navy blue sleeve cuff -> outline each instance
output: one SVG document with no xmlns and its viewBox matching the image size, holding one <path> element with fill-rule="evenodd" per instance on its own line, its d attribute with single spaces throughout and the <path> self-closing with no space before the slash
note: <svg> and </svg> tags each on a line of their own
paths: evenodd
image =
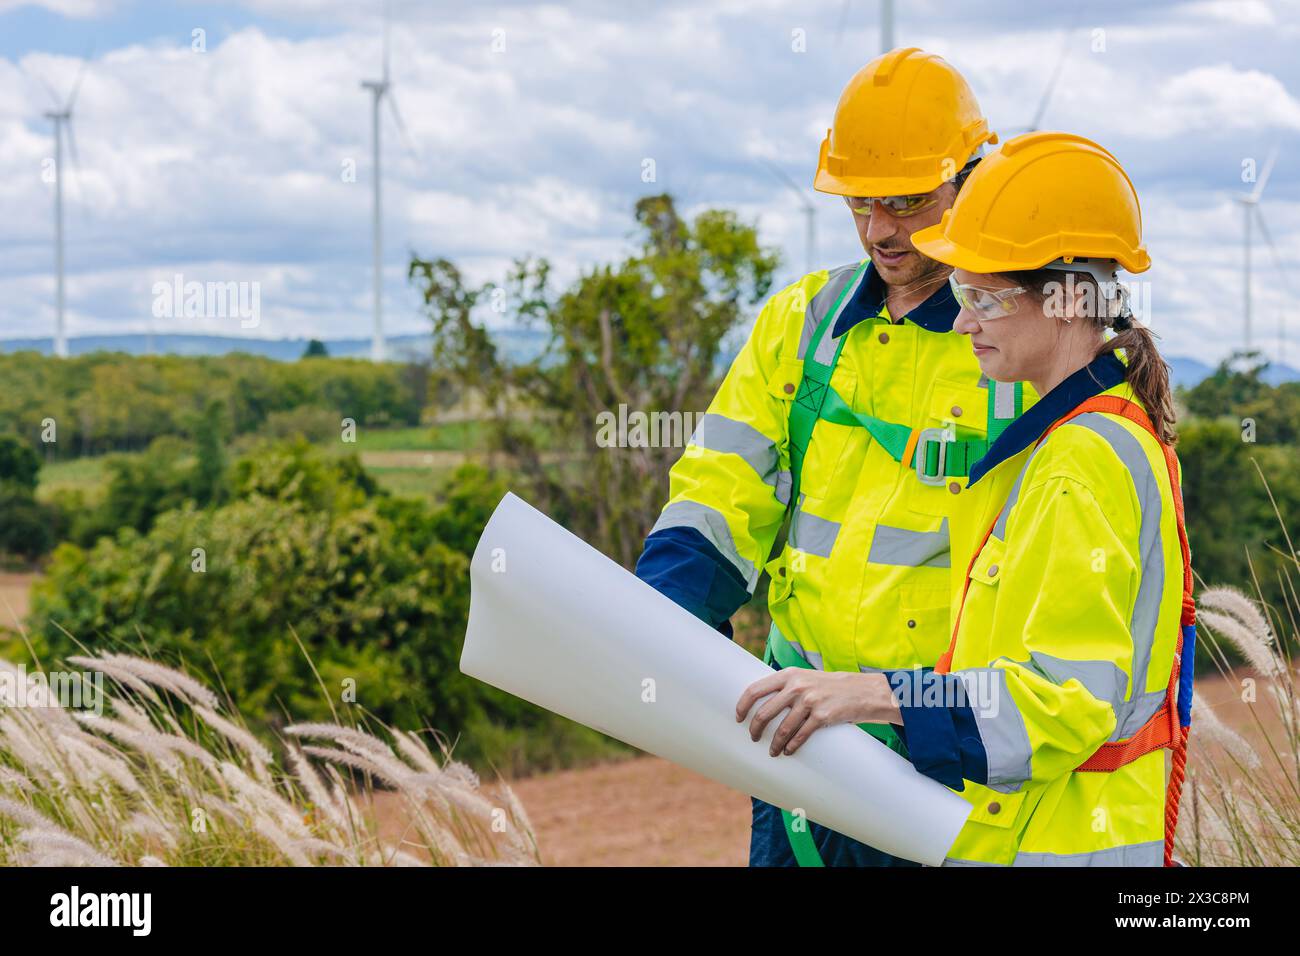
<svg viewBox="0 0 1300 956">
<path fill-rule="evenodd" d="M 886 672 L 886 677 L 899 703 L 903 724 L 899 730 L 915 768 L 920 772 L 954 790 L 964 790 L 964 780 L 982 784 L 987 783 L 987 756 L 979 734 L 974 714 L 968 702 L 964 683 L 954 674 L 938 674 L 929 668 Z"/>
<path fill-rule="evenodd" d="M 730 617 L 751 598 L 750 592 L 740 572 L 695 528 L 674 527 L 655 532 L 647 538 L 635 570 L 636 576 L 706 623 L 731 638 Z"/>
</svg>

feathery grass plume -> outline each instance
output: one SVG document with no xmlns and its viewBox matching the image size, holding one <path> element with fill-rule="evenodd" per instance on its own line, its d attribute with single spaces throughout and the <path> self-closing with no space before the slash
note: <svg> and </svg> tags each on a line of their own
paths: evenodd
<svg viewBox="0 0 1300 956">
<path fill-rule="evenodd" d="M 1209 628 L 1226 638 L 1240 651 L 1247 661 L 1262 677 L 1274 678 L 1285 671 L 1285 663 L 1271 646 L 1271 637 L 1266 630 L 1256 630 L 1234 616 L 1211 610 L 1198 610 L 1197 619 L 1198 625 Z"/>
<path fill-rule="evenodd" d="M 1206 736 L 1222 745 L 1227 753 L 1249 770 L 1258 770 L 1262 763 L 1260 756 L 1242 736 L 1226 726 L 1213 707 L 1202 701 L 1195 709 L 1195 725 L 1198 734 Z"/>
<path fill-rule="evenodd" d="M 271 748 L 226 713 L 216 695 L 188 675 L 150 660 L 110 654 L 69 659 L 83 668 L 104 672 L 108 686 L 102 716 L 62 709 L 53 699 L 33 709 L 0 704 L 0 865 L 117 865 L 120 860 L 140 865 L 394 865 L 537 864 L 540 860 L 522 808 L 511 805 L 511 815 L 524 832 L 493 833 L 490 802 L 480 795 L 477 776 L 452 760 L 445 746 L 441 764 L 416 735 L 381 726 L 374 731 L 331 724 L 295 724 Z M 404 831 L 395 841 L 381 836 L 373 782 L 393 788 L 404 815 Z M 301 737 L 325 740 L 336 746 L 301 746 Z"/>
<path fill-rule="evenodd" d="M 1224 651 L 1223 640 L 1239 650 L 1250 671 L 1261 676 L 1264 693 L 1232 712 L 1244 714 L 1249 728 L 1225 726 L 1224 715 L 1205 705 L 1202 696 L 1193 707 L 1188 756 L 1189 795 L 1181 803 L 1188 816 L 1178 829 L 1177 844 L 1180 857 L 1199 865 L 1300 866 L 1300 726 L 1296 681 L 1286 662 L 1295 658 L 1295 635 L 1287 630 L 1270 631 L 1269 619 L 1294 625 L 1300 618 L 1300 600 L 1293 586 L 1282 588 L 1283 606 L 1271 607 L 1264 602 L 1258 581 L 1252 578 L 1253 598 L 1235 588 L 1214 587 L 1198 595 L 1199 659 L 1210 659 L 1228 686 L 1239 685 L 1242 675 L 1234 672 Z M 1289 561 L 1280 574 L 1300 573 L 1300 556 L 1282 554 Z M 1285 536 L 1285 524 L 1279 512 L 1278 519 Z"/>
</svg>

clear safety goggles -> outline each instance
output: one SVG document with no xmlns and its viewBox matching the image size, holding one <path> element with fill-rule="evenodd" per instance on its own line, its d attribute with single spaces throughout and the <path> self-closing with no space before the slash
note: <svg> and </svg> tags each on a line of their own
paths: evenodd
<svg viewBox="0 0 1300 956">
<path fill-rule="evenodd" d="M 1019 286 L 993 290 L 961 284 L 956 280 L 955 274 L 949 274 L 949 284 L 953 295 L 960 307 L 981 322 L 1014 314 L 1019 309 L 1019 297 L 1028 290 Z"/>
<path fill-rule="evenodd" d="M 868 217 L 872 214 L 874 203 L 879 203 L 888 210 L 894 217 L 903 218 L 914 216 L 935 206 L 940 201 L 933 191 L 923 194 L 877 197 L 845 197 L 846 203 L 854 213 Z"/>
</svg>

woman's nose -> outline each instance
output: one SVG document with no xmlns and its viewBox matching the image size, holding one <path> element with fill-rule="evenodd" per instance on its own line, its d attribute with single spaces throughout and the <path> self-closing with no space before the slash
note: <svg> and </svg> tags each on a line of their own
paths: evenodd
<svg viewBox="0 0 1300 956">
<path fill-rule="evenodd" d="M 971 334 L 980 327 L 977 319 L 964 308 L 959 311 L 954 321 L 953 330 L 960 334 Z"/>
</svg>

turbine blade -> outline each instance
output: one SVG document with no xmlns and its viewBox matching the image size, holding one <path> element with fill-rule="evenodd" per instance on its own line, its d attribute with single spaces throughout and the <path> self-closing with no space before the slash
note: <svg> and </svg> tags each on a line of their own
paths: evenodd
<svg viewBox="0 0 1300 956">
<path fill-rule="evenodd" d="M 62 100 L 49 82 L 41 74 L 33 73 L 32 75 L 36 78 L 49 94 L 53 105 L 56 110 L 61 108 Z"/>
<path fill-rule="evenodd" d="M 72 86 L 65 108 L 66 110 L 71 111 L 77 98 L 85 74 L 89 66 L 91 56 L 94 48 L 92 43 L 88 50 L 79 67 Z"/>
<path fill-rule="evenodd" d="M 406 147 L 417 161 L 421 158 L 419 152 L 411 138 L 401 114 L 394 95 L 390 89 L 385 97 L 396 125 Z"/>
<path fill-rule="evenodd" d="M 805 208 L 810 208 L 811 204 L 804 192 L 786 172 L 773 162 L 764 158 L 759 161 L 777 178 L 795 194 Z"/>
<path fill-rule="evenodd" d="M 1047 85 L 1037 107 L 1028 131 L 1033 132 L 1039 130 L 1054 91 L 1058 83 L 1070 51 L 1069 42 L 1073 28 L 1063 31 L 1060 54 L 1051 74 Z"/>
<path fill-rule="evenodd" d="M 382 75 L 384 84 L 388 85 L 390 74 L 389 70 L 390 52 L 390 39 L 391 13 L 389 1 L 385 0 L 384 6 L 383 45 L 383 60 L 382 67 L 383 71 Z"/>
<path fill-rule="evenodd" d="M 1278 148 L 1274 147 L 1265 163 L 1263 171 L 1250 196 L 1251 202 L 1258 202 L 1270 176 L 1278 155 Z"/>
<path fill-rule="evenodd" d="M 1264 237 L 1269 248 L 1274 265 L 1282 277 L 1283 284 L 1289 295 L 1294 296 L 1293 288 L 1291 284 L 1289 272 L 1284 264 L 1268 227 L 1263 217 L 1262 210 L 1259 205 L 1254 205 L 1255 218 L 1261 233 Z"/>
<path fill-rule="evenodd" d="M 840 13 L 835 34 L 835 46 L 838 48 L 841 42 L 851 4 L 851 0 L 844 0 Z"/>
</svg>

